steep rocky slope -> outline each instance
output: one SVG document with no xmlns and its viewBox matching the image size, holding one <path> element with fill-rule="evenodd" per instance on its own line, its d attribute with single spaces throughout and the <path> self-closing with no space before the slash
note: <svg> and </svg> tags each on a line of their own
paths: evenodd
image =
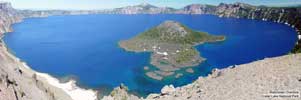
<svg viewBox="0 0 301 100">
<path fill-rule="evenodd" d="M 194 82 L 188 85 L 181 87 L 166 86 L 162 89 L 160 94 L 151 94 L 145 99 L 136 97 L 132 95 L 125 92 L 127 88 L 123 86 L 116 88 L 110 95 L 103 98 L 103 100 L 156 100 L 300 100 L 301 98 L 301 54 L 296 54 L 294 55 L 290 55 L 279 57 L 274 58 L 270 58 L 258 61 L 247 64 L 234 66 L 225 69 L 219 70 L 214 70 L 210 76 L 206 77 L 201 77 Z"/>
<path fill-rule="evenodd" d="M 71 99 L 66 93 L 59 89 L 50 85 L 44 81 L 42 80 L 45 80 L 37 76 L 33 71 L 28 69 L 26 65 L 16 58 L 10 54 L 9 53 L 2 40 L 0 42 L 0 100 L 71 100 Z M 22 21 L 23 17 L 23 16 L 18 13 L 18 11 L 12 8 L 10 3 L 0 3 L 0 37 L 2 38 L 3 34 L 6 32 L 11 32 L 12 30 L 11 25 L 18 22 Z"/>
<path fill-rule="evenodd" d="M 280 8 L 272 7 L 266 7 L 262 6 L 258 7 L 246 4 L 240 3 L 237 3 L 233 4 L 221 4 L 214 9 L 216 9 L 214 13 L 212 13 L 221 17 L 229 17 L 242 18 L 255 19 L 267 21 L 271 21 L 279 23 L 283 23 L 288 25 L 292 27 L 297 31 L 298 35 L 298 41 L 295 46 L 295 48 L 291 51 L 294 52 L 301 52 L 301 7 L 284 7 Z"/>
<path fill-rule="evenodd" d="M 16 11 L 18 10 L 13 9 L 10 3 L 0 3 L 0 36 L 4 35 L 2 34 L 6 32 L 11 32 L 12 30 L 11 26 L 13 23 L 20 22 L 22 20 L 22 16 Z"/>
<path fill-rule="evenodd" d="M 106 10 L 101 13 L 117 14 L 160 14 L 160 13 L 162 14 L 171 13 L 175 11 L 176 11 L 176 9 L 168 7 L 156 7 L 156 6 L 145 3 L 143 4 L 138 5 L 123 7 L 110 10 Z"/>
<path fill-rule="evenodd" d="M 242 3 L 228 4 L 221 3 L 221 4 L 217 6 L 201 5 L 194 5 L 196 4 L 186 6 L 183 10 L 178 11 L 177 13 L 186 14 L 211 14 L 216 15 L 222 17 L 230 17 L 241 18 L 254 19 L 268 21 L 272 21 L 274 22 L 286 24 L 294 28 L 297 32 L 299 36 L 297 37 L 299 38 L 294 49 L 293 48 L 292 52 L 301 52 L 301 7 L 275 7 L 255 6 L 251 5 Z"/>
<path fill-rule="evenodd" d="M 18 59 L 16 59 L 11 55 L 8 53 L 7 49 L 3 43 L 2 41 L 0 44 L 0 100 L 71 100 L 71 98 L 64 91 L 49 84 L 43 78 L 36 75 L 34 71 L 30 70 L 25 64 Z"/>
</svg>

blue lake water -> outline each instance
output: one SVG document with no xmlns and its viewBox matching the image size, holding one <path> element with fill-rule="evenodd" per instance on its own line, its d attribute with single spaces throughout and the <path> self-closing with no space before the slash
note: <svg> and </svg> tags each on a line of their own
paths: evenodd
<svg viewBox="0 0 301 100">
<path fill-rule="evenodd" d="M 144 95 L 153 92 L 159 92 L 162 87 L 167 84 L 172 84 L 179 86 L 190 83 L 200 76 L 205 76 L 209 74 L 213 68 L 224 68 L 231 65 L 243 64 L 265 58 L 283 55 L 287 54 L 294 46 L 297 40 L 296 33 L 291 27 L 281 24 L 256 20 L 228 18 L 221 18 L 211 15 L 80 15 L 76 16 L 54 16 L 46 18 L 34 18 L 26 19 L 24 22 L 13 25 L 14 32 L 7 34 L 4 39 L 8 46 L 16 56 L 27 62 L 29 66 L 38 71 L 48 73 L 57 77 L 75 76 L 78 80 L 79 84 L 86 87 L 98 89 L 115 87 L 123 83 L 134 93 Z M 163 81 L 157 81 L 145 77 L 143 67 L 149 65 L 150 53 L 138 53 L 128 52 L 118 47 L 118 41 L 130 38 L 146 30 L 159 24 L 166 20 L 176 20 L 195 30 L 207 32 L 214 34 L 227 36 L 227 40 L 223 42 L 206 44 L 202 45 L 196 47 L 207 60 L 194 69 L 197 71 L 193 74 L 185 74 L 185 76 L 179 79 L 167 79 Z"/>
</svg>

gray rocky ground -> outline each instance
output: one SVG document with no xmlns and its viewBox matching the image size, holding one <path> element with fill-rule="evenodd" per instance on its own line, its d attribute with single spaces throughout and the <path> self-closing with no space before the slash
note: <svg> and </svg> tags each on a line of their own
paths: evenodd
<svg viewBox="0 0 301 100">
<path fill-rule="evenodd" d="M 247 64 L 239 65 L 220 70 L 214 70 L 212 74 L 207 77 L 201 77 L 194 82 L 188 85 L 181 87 L 166 86 L 162 89 L 160 94 L 152 94 L 145 98 L 147 100 L 301 100 L 301 54 L 295 54 L 293 55 L 288 55 L 280 57 L 272 58 L 265 59 Z M 103 100 L 135 100 L 142 99 L 144 98 L 139 98 L 124 92 L 127 90 L 119 87 L 115 89 L 114 95 L 107 96 L 103 98 Z M 119 97 L 123 97 L 122 99 Z"/>
<path fill-rule="evenodd" d="M 16 59 L 11 55 L 7 52 L 7 49 L 3 43 L 0 43 L 0 100 L 71 100 L 71 98 L 65 92 L 60 89 L 48 84 L 44 79 L 35 75 L 35 72 L 27 68 L 24 65 L 20 60 Z"/>
</svg>

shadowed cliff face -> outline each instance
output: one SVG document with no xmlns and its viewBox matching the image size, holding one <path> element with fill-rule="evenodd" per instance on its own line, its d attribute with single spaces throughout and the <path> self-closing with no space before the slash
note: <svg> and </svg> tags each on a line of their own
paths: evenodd
<svg viewBox="0 0 301 100">
<path fill-rule="evenodd" d="M 258 6 L 254 6 L 247 4 L 240 3 L 230 4 L 225 4 L 221 3 L 221 4 L 217 6 L 199 5 L 190 5 L 186 6 L 183 10 L 178 11 L 177 13 L 188 14 L 211 14 L 216 15 L 222 17 L 231 17 L 240 18 L 255 19 L 259 20 L 270 21 L 287 24 L 288 25 L 292 27 L 297 31 L 298 35 L 301 35 L 301 7 L 270 7 Z M 297 44 L 296 42 L 295 48 L 291 51 L 295 53 L 297 52 L 301 52 L 300 50 L 301 44 L 301 39 L 299 38 Z"/>
<path fill-rule="evenodd" d="M 14 23 L 19 22 L 23 19 L 22 18 L 18 12 L 16 11 L 18 10 L 13 9 L 10 3 L 0 3 L 0 35 L 1 37 L 3 33 L 7 32 L 11 32 L 12 30 L 11 25 Z"/>
</svg>

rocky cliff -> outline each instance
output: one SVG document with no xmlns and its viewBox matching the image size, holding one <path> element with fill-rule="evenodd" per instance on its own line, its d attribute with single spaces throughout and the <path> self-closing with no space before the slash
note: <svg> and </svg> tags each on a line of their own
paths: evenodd
<svg viewBox="0 0 301 100">
<path fill-rule="evenodd" d="M 291 51 L 294 52 L 301 52 L 301 37 L 300 39 L 301 33 L 301 7 L 273 7 L 259 6 L 255 6 L 247 4 L 242 3 L 228 4 L 221 3 L 221 4 L 217 6 L 203 5 L 195 5 L 195 4 L 184 7 L 185 8 L 175 13 L 186 14 L 211 14 L 216 15 L 220 17 L 226 17 L 243 18 L 260 20 L 269 21 L 286 24 L 292 27 L 297 31 L 298 35 L 298 41 L 295 46 L 295 48 Z"/>
<path fill-rule="evenodd" d="M 9 53 L 8 54 L 8 50 L 2 40 L 0 42 L 0 100 L 71 100 L 71 99 L 66 93 L 59 89 L 50 85 L 43 80 L 42 78 L 37 76 L 34 71 L 31 70 L 22 62 Z M 15 23 L 20 22 L 22 21 L 23 17 L 18 11 L 12 8 L 10 3 L 0 3 L 0 35 L 2 39 L 2 37 L 4 33 L 13 31 L 11 25 Z"/>
<path fill-rule="evenodd" d="M 0 43 L 0 100 L 73 100 L 64 91 L 47 83 L 43 77 L 40 77 L 35 74 L 37 72 L 35 72 L 26 66 L 25 63 L 20 60 L 15 58 L 14 56 L 10 54 L 2 41 Z"/>
<path fill-rule="evenodd" d="M 119 14 L 162 14 L 171 13 L 175 11 L 176 11 L 176 9 L 168 7 L 157 7 L 153 5 L 145 3 L 143 4 L 138 5 L 123 7 L 110 10 L 99 11 L 101 12 L 99 13 Z"/>
<path fill-rule="evenodd" d="M 11 32 L 12 30 L 11 25 L 14 23 L 19 22 L 23 19 L 22 18 L 18 12 L 16 11 L 18 10 L 13 9 L 10 3 L 0 3 L 0 36 L 4 35 L 2 34 L 6 32 Z"/>
<path fill-rule="evenodd" d="M 295 46 L 295 48 L 291 51 L 294 52 L 301 52 L 301 37 L 300 39 L 301 33 L 301 7 L 271 7 L 259 6 L 259 7 L 241 3 L 229 4 L 223 4 L 223 3 L 214 8 L 216 12 L 212 13 L 211 11 L 211 14 L 217 15 L 221 17 L 227 17 L 244 18 L 262 20 L 267 21 L 271 21 L 288 25 L 292 27 L 297 31 L 298 35 L 298 41 Z"/>
</svg>

